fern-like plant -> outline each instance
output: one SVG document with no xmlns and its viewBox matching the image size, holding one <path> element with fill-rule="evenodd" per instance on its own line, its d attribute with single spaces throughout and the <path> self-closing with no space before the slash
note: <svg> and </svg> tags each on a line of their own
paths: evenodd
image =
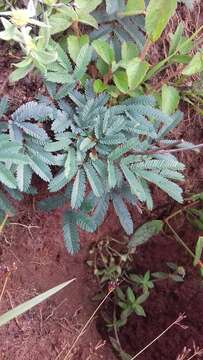
<svg viewBox="0 0 203 360">
<path fill-rule="evenodd" d="M 178 202 L 182 202 L 182 189 L 172 180 L 183 181 L 183 176 L 181 172 L 185 167 L 167 149 L 173 147 L 184 147 L 189 145 L 183 142 L 179 143 L 172 140 L 164 140 L 165 135 L 174 128 L 182 118 L 181 112 L 177 112 L 171 116 L 166 115 L 156 108 L 155 99 L 150 96 L 142 96 L 124 101 L 122 104 L 110 107 L 108 103 L 108 97 L 105 93 L 95 98 L 91 83 L 87 82 L 85 93 L 69 89 L 68 98 L 64 99 L 65 92 L 63 87 L 58 90 L 52 86 L 50 90 L 56 107 L 52 104 L 48 104 L 48 100 L 44 97 L 38 104 L 39 108 L 45 108 L 52 112 L 51 129 L 54 134 L 54 139 L 50 139 L 44 146 L 44 151 L 57 159 L 58 171 L 49 183 L 49 191 L 57 194 L 49 197 L 38 204 L 40 208 L 49 211 L 65 205 L 64 220 L 64 236 L 67 247 L 72 254 L 79 249 L 78 226 L 85 231 L 92 232 L 103 222 L 111 202 L 122 226 L 128 235 L 133 233 L 133 222 L 127 204 L 138 206 L 140 202 L 146 203 L 147 207 L 151 210 L 153 206 L 150 184 L 154 184 Z"/>
<path fill-rule="evenodd" d="M 22 196 L 18 190 L 18 186 L 17 181 L 15 175 L 15 171 L 16 167 L 21 166 L 25 166 L 28 162 L 27 158 L 21 151 L 21 145 L 17 142 L 10 139 L 8 132 L 8 123 L 4 119 L 4 115 L 8 108 L 8 99 L 5 97 L 3 97 L 0 102 L 0 216 L 1 220 L 6 215 L 11 215 L 15 213 L 15 211 L 8 198 L 11 197 L 17 200 L 21 200 Z"/>
</svg>

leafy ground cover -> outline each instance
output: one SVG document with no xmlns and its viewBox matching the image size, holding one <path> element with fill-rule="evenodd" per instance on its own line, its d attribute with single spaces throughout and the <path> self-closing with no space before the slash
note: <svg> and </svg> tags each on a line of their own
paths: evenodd
<svg viewBox="0 0 203 360">
<path fill-rule="evenodd" d="M 96 303 L 92 300 L 93 295 L 97 295 L 100 284 L 96 282 L 86 264 L 89 244 L 95 245 L 99 239 L 108 236 L 121 240 L 125 236 L 121 229 L 120 225 L 111 205 L 101 229 L 89 234 L 79 231 L 82 251 L 73 258 L 64 251 L 60 225 L 61 210 L 57 210 L 49 216 L 37 210 L 37 202 L 47 195 L 47 188 L 35 176 L 34 181 L 41 193 L 33 197 L 26 195 L 24 202 L 16 206 L 19 214 L 9 222 L 1 236 L 1 275 L 2 283 L 1 308 L 2 312 L 31 297 L 69 278 L 77 277 L 77 283 L 73 291 L 65 290 L 46 303 L 29 312 L 0 330 L 1 335 L 0 348 L 3 359 L 17 358 L 22 359 L 50 359 L 65 358 L 64 346 L 69 348 L 83 326 L 96 307 Z M 193 340 L 197 346 L 202 347 L 201 327 L 202 323 L 202 282 L 196 268 L 192 267 L 192 260 L 174 239 L 170 230 L 164 228 L 164 232 L 136 251 L 132 261 L 133 271 L 137 274 L 144 274 L 149 270 L 153 272 L 167 271 L 166 262 L 172 262 L 185 270 L 184 282 L 176 283 L 169 278 L 155 285 L 144 306 L 147 317 L 142 318 L 132 314 L 126 325 L 119 330 L 119 339 L 122 349 L 132 357 L 169 325 L 181 313 L 185 312 L 187 316 L 185 323 L 189 329 L 176 327 L 144 353 L 139 359 L 177 359 L 185 347 L 192 347 Z M 11 53 L 9 47 L 3 44 L 2 51 L 1 95 L 9 95 L 11 105 L 9 116 L 21 104 L 34 99 L 37 94 L 48 95 L 39 77 L 31 73 L 17 84 L 12 85 L 7 81 L 11 70 L 10 64 L 15 60 L 19 61 L 21 55 L 18 50 Z M 108 301 L 97 321 L 87 330 L 72 354 L 72 359 L 113 359 L 119 356 L 117 351 L 114 354 L 109 341 L 108 332 L 102 316 L 111 315 L 112 304 Z M 191 79 L 180 85 L 179 90 L 183 100 L 179 106 L 184 113 L 184 119 L 170 136 L 177 141 L 181 139 L 197 144 L 202 142 L 202 127 L 200 99 L 194 99 L 188 92 Z M 153 212 L 143 209 L 142 216 L 137 208 L 129 207 L 129 211 L 136 227 L 149 219 L 163 219 L 182 208 L 154 187 L 152 193 L 155 206 Z M 184 172 L 186 178 L 183 188 L 185 195 L 200 192 L 202 188 L 202 153 L 179 152 L 177 158 L 186 165 Z M 174 31 L 178 21 L 182 20 L 189 36 L 202 25 L 202 8 L 198 5 L 193 13 L 181 6 L 169 25 Z M 195 231 L 186 219 L 184 212 L 172 220 L 173 227 L 189 248 L 194 250 L 200 231 Z M 149 49 L 150 62 L 156 64 L 165 54 L 167 40 L 167 29 L 159 41 Z M 172 66 L 152 79 L 153 86 L 158 89 L 165 83 L 176 80 L 178 75 Z M 115 85 L 120 84 L 114 75 Z M 4 290 L 5 278 L 8 280 Z M 95 51 L 99 45 L 94 44 Z M 101 84 L 94 84 L 98 88 Z"/>
</svg>

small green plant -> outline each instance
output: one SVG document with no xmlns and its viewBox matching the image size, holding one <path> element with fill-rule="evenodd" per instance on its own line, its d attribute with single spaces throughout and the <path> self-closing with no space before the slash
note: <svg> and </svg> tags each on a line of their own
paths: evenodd
<svg viewBox="0 0 203 360">
<path fill-rule="evenodd" d="M 135 295 L 131 287 L 127 287 L 126 291 L 125 292 L 120 289 L 116 289 L 116 294 L 118 298 L 118 305 L 121 309 L 120 320 L 117 321 L 115 325 L 116 325 L 118 329 L 120 326 L 124 326 L 126 324 L 129 317 L 134 312 L 139 316 L 146 316 L 145 312 L 142 306 L 142 302 L 143 304 L 147 299 L 150 293 L 146 292 L 145 292 L 141 295 L 137 297 Z"/>
<path fill-rule="evenodd" d="M 131 237 L 129 242 L 126 237 L 120 241 L 108 236 L 93 244 L 89 252 L 89 257 L 87 263 L 94 271 L 94 273 L 97 278 L 100 290 L 94 299 L 102 297 L 106 290 L 112 291 L 108 305 L 108 311 L 103 310 L 102 315 L 108 329 L 111 342 L 116 351 L 120 354 L 121 358 L 128 359 L 122 348 L 119 338 L 119 333 L 122 327 L 125 327 L 133 313 L 139 316 L 148 316 L 145 312 L 145 303 L 158 282 L 167 280 L 177 282 L 183 282 L 186 272 L 184 267 L 170 262 L 166 264 L 168 268 L 168 272 L 153 272 L 147 271 L 143 274 L 136 274 L 136 253 L 137 247 L 143 244 L 153 236 L 161 232 L 163 225 L 161 221 L 157 220 L 153 220 L 145 223 L 138 228 Z"/>
<path fill-rule="evenodd" d="M 16 166 L 25 166 L 28 162 L 27 158 L 21 151 L 21 144 L 16 141 L 12 141 L 8 133 L 8 125 L 6 121 L 1 121 L 0 124 L 0 183 L 1 187 L 0 192 L 0 214 L 1 222 L 6 215 L 7 217 L 13 215 L 15 211 L 8 198 L 9 197 L 13 198 L 17 200 L 21 200 L 22 196 L 18 190 L 18 186 L 17 181 L 15 175 L 15 170 Z M 3 97 L 0 102 L 0 117 L 2 119 L 8 108 L 8 101 L 6 97 Z"/>
<path fill-rule="evenodd" d="M 176 211 L 170 215 L 164 220 L 163 225 L 165 221 L 165 223 L 171 231 L 177 241 L 187 252 L 193 259 L 193 263 L 194 267 L 198 267 L 200 270 L 201 277 L 203 274 L 203 264 L 201 259 L 202 253 L 202 237 L 200 236 L 196 242 L 196 245 L 194 251 L 190 249 L 183 239 L 178 235 L 174 228 L 170 223 L 171 219 L 184 214 L 186 215 L 186 218 L 193 227 L 197 230 L 201 231 L 202 229 L 202 208 L 196 208 L 202 205 L 203 195 L 203 193 L 199 193 L 194 195 L 193 195 L 186 199 L 186 205 L 182 206 L 182 208 Z"/>
<path fill-rule="evenodd" d="M 182 189 L 171 180 L 182 181 L 184 178 L 181 172 L 184 168 L 183 164 L 178 161 L 171 152 L 193 148 L 192 144 L 164 139 L 167 133 L 173 129 L 182 119 L 181 113 L 177 112 L 172 115 L 167 115 L 156 108 L 155 98 L 148 96 L 141 96 L 124 101 L 119 105 L 109 106 L 109 98 L 105 93 L 96 98 L 91 83 L 87 82 L 84 94 L 65 85 L 59 88 L 50 83 L 48 88 L 53 99 L 43 97 L 23 105 L 10 116 L 9 125 L 10 138 L 18 144 L 20 151 L 20 158 L 26 159 L 26 163 L 20 163 L 15 167 L 16 177 L 16 185 L 21 192 L 32 192 L 31 182 L 33 173 L 37 174 L 41 179 L 49 183 L 49 192 L 63 191 L 39 203 L 39 208 L 50 211 L 57 207 L 66 206 L 64 214 L 64 236 L 67 247 L 72 254 L 79 249 L 79 240 L 77 226 L 88 232 L 94 232 L 104 220 L 110 204 L 112 204 L 122 226 L 127 234 L 133 234 L 133 222 L 126 203 L 138 206 L 139 202 L 145 203 L 150 211 L 153 207 L 153 201 L 149 184 L 153 183 L 178 202 L 182 202 Z M 54 138 L 50 140 L 44 125 L 54 133 Z M 52 166 L 59 168 L 55 176 L 52 175 Z"/>
</svg>

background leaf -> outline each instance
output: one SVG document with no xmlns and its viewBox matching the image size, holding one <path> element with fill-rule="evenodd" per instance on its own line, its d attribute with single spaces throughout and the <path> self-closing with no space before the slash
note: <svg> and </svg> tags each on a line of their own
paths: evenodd
<svg viewBox="0 0 203 360">
<path fill-rule="evenodd" d="M 129 242 L 128 247 L 132 249 L 139 245 L 141 245 L 148 241 L 151 237 L 159 233 L 162 229 L 164 224 L 163 221 L 159 220 L 153 220 L 146 223 L 139 227 L 131 237 Z"/>
<path fill-rule="evenodd" d="M 177 0 L 150 0 L 150 2 L 147 8 L 146 15 L 146 28 L 147 34 L 150 40 L 153 42 L 157 41 L 161 35 L 168 22 L 170 18 L 174 13 L 176 9 L 177 5 Z"/>
</svg>

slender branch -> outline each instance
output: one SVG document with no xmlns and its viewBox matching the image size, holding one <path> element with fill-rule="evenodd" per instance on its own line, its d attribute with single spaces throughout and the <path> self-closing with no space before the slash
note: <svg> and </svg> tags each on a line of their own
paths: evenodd
<svg viewBox="0 0 203 360">
<path fill-rule="evenodd" d="M 4 218 L 2 223 L 0 225 L 0 235 L 2 233 L 7 221 L 9 217 L 9 214 L 6 214 Z"/>
<path fill-rule="evenodd" d="M 181 321 L 187 317 L 184 314 L 180 314 L 178 318 L 171 324 L 160 334 L 147 345 L 139 352 L 129 360 L 133 360 L 135 359 L 140 355 L 154 343 L 158 340 L 166 333 L 175 325 L 179 325 L 180 326 L 184 329 L 186 328 L 185 326 L 181 324 Z"/>
<path fill-rule="evenodd" d="M 200 200 L 199 199 L 197 200 L 192 202 L 184 206 L 180 209 L 174 212 L 165 219 L 166 222 L 167 220 L 167 222 L 173 218 L 179 215 L 180 214 L 181 214 L 186 210 L 192 206 L 194 206 L 198 204 L 199 204 Z M 191 199 L 190 200 L 191 202 Z"/>
<path fill-rule="evenodd" d="M 175 238 L 177 242 L 179 242 L 191 256 L 195 261 L 196 257 L 196 256 L 192 251 L 180 237 L 176 232 L 174 229 L 167 220 L 164 220 L 164 221 L 168 227 L 169 227 Z M 196 265 L 197 265 L 201 268 L 199 269 L 203 269 L 203 262 L 200 260 L 199 260 Z"/>
<path fill-rule="evenodd" d="M 187 148 L 181 148 L 171 149 L 167 147 L 160 148 L 156 150 L 156 149 L 149 150 L 141 152 L 133 151 L 134 154 L 139 155 L 157 154 L 172 153 L 186 151 L 188 151 L 203 148 L 203 143 L 195 145 L 194 145 Z M 183 142 L 181 141 L 177 143 L 181 144 Z"/>
<path fill-rule="evenodd" d="M 164 84 L 168 84 L 169 81 L 173 79 L 173 78 L 178 76 L 181 75 L 182 72 L 184 68 L 184 66 L 180 66 L 176 71 L 172 73 L 162 81 L 157 83 L 153 88 L 155 91 L 161 90 L 160 89 Z"/>
<path fill-rule="evenodd" d="M 94 317 L 98 311 L 102 306 L 110 295 L 115 289 L 116 288 L 112 288 L 106 295 L 103 299 L 99 304 L 91 316 L 85 324 L 76 338 L 70 348 L 67 354 L 65 355 L 64 360 L 68 359 L 72 351 L 79 340 L 84 333 L 87 328 L 92 321 Z M 58 360 L 67 348 L 68 346 L 68 344 L 66 344 L 64 348 L 62 350 L 57 356 L 55 359 L 56 360 Z"/>
<path fill-rule="evenodd" d="M 152 42 L 148 39 L 145 44 L 143 49 L 140 55 L 140 59 L 143 61 L 145 58 L 150 48 L 152 43 L 150 43 Z"/>
</svg>

